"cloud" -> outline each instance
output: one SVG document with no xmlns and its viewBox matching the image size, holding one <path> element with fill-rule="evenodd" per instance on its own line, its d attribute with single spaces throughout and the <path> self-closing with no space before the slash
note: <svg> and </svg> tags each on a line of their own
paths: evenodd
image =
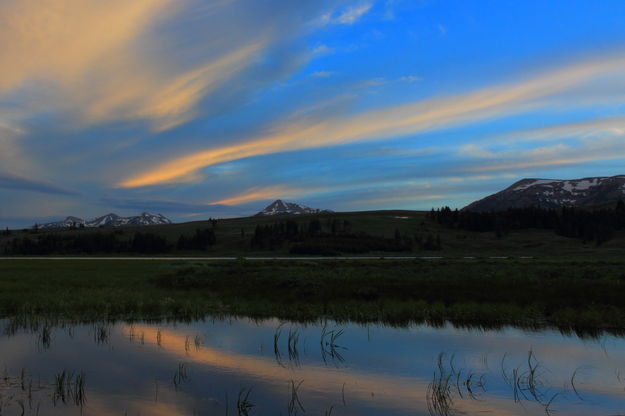
<svg viewBox="0 0 625 416">
<path fill-rule="evenodd" d="M 476 158 L 492 158 L 496 156 L 493 152 L 487 150 L 474 144 L 468 144 L 459 147 L 458 152 L 463 156 L 468 156 Z"/>
<path fill-rule="evenodd" d="M 372 6 L 372 3 L 365 3 L 358 6 L 351 7 L 346 10 L 336 17 L 334 21 L 338 23 L 350 25 L 356 22 L 370 10 Z"/>
<path fill-rule="evenodd" d="M 422 77 L 415 75 L 406 75 L 408 76 L 403 76 L 399 78 L 399 81 L 404 82 L 410 83 L 414 83 L 418 82 L 423 81 L 423 77 Z"/>
<path fill-rule="evenodd" d="M 116 60 L 124 56 L 132 59 L 132 43 L 155 19 L 163 17 L 171 3 L 167 0 L 140 0 L 129 2 L 122 0 L 113 0 L 97 2 L 87 2 L 79 0 L 6 0 L 0 7 L 0 36 L 4 39 L 3 50 L 0 60 L 0 90 L 9 90 L 17 87 L 32 79 L 53 77 L 57 82 L 68 85 L 77 78 L 82 78 L 86 71 L 94 69 L 99 65 L 107 65 L 106 58 Z"/>
<path fill-rule="evenodd" d="M 321 24 L 325 25 L 330 24 L 335 24 L 352 25 L 358 21 L 372 8 L 373 4 L 368 2 L 360 4 L 351 6 L 339 12 L 329 13 L 322 16 L 321 20 Z"/>
<path fill-rule="evenodd" d="M 621 135 L 625 134 L 625 117 L 615 117 L 609 118 L 586 120 L 540 127 L 529 129 L 517 130 L 485 139 L 484 142 L 494 142 L 510 144 L 528 142 L 539 142 L 561 140 L 569 138 L 580 138 L 617 135 Z"/>
<path fill-rule="evenodd" d="M 311 365 L 299 369 L 299 376 L 306 381 L 301 388 L 307 392 L 315 392 L 336 386 L 337 390 L 347 385 L 351 387 L 350 393 L 355 400 L 370 398 L 371 392 L 376 392 L 376 405 L 413 412 L 417 408 L 425 412 L 428 380 L 411 377 L 406 377 L 390 374 L 381 375 L 370 372 L 349 368 L 342 372 L 328 371 L 324 368 Z M 159 338 L 159 348 L 171 358 L 205 366 L 214 371 L 219 371 L 237 375 L 237 377 L 248 377 L 265 380 L 269 385 L 283 386 L 284 382 L 293 376 L 291 369 L 284 366 L 279 366 L 269 358 L 238 353 L 206 346 L 189 352 L 189 348 L 185 348 L 185 340 L 188 344 L 188 337 L 179 331 L 159 330 L 143 325 L 135 325 L 131 331 L 143 334 L 147 343 L 155 345 Z M 519 415 L 514 401 L 489 396 L 488 400 L 466 400 L 455 402 L 455 409 L 460 413 L 472 414 L 485 413 L 493 413 L 503 416 Z M 123 327 L 123 333 L 127 334 L 131 333 L 130 327 Z"/>
<path fill-rule="evenodd" d="M 311 53 L 313 56 L 317 56 L 329 54 L 333 52 L 334 52 L 334 50 L 326 45 L 322 44 L 317 46 L 313 49 Z"/>
<path fill-rule="evenodd" d="M 60 94 L 65 100 L 48 103 L 58 109 L 60 101 L 65 110 L 72 110 L 92 120 L 98 116 L 108 119 L 112 110 L 119 111 L 123 107 L 135 107 L 141 105 L 142 94 L 151 87 L 158 88 L 157 82 L 163 82 L 165 77 L 157 75 L 140 49 L 150 46 L 144 36 L 160 21 L 175 11 L 172 0 L 140 0 L 129 2 L 122 0 L 111 0 L 98 2 L 75 0 L 7 0 L 0 5 L 0 37 L 4 39 L 3 52 L 0 57 L 0 92 L 8 93 L 23 90 L 34 84 L 54 92 L 55 99 Z M 96 112 L 99 107 L 110 111 Z"/>
<path fill-rule="evenodd" d="M 0 188 L 22 191 L 26 191 L 50 194 L 74 196 L 81 195 L 78 193 L 46 182 L 38 181 L 22 177 L 9 174 L 0 174 Z"/>
<path fill-rule="evenodd" d="M 200 151 L 168 161 L 120 182 L 120 187 L 135 187 L 177 182 L 189 177 L 204 167 L 238 159 L 274 153 L 308 149 L 365 141 L 393 138 L 474 123 L 482 120 L 501 117 L 543 107 L 545 99 L 574 91 L 587 83 L 603 76 L 622 74 L 625 69 L 625 58 L 619 56 L 587 61 L 567 66 L 521 81 L 483 88 L 463 94 L 439 98 L 431 98 L 398 106 L 367 111 L 360 114 L 316 120 L 312 118 L 280 123 L 270 128 L 265 134 L 240 143 Z"/>
<path fill-rule="evenodd" d="M 212 203 L 212 205 L 220 204 L 223 205 L 236 205 L 252 201 L 267 200 L 281 198 L 285 198 L 312 192 L 310 189 L 296 188 L 285 185 L 274 185 L 276 186 L 264 187 L 254 187 L 234 196 Z"/>
<path fill-rule="evenodd" d="M 0 125 L 0 164 L 3 170 L 18 173 L 24 173 L 35 170 L 34 169 L 33 165 L 25 153 L 19 141 L 21 135 L 23 134 L 10 125 Z"/>
<path fill-rule="evenodd" d="M 466 167 L 464 171 L 473 172 L 486 172 L 520 170 L 550 167 L 556 167 L 578 165 L 582 163 L 589 163 L 612 160 L 625 159 L 625 149 L 623 145 L 625 134 L 621 133 L 608 136 L 588 137 L 573 141 L 568 144 L 559 143 L 554 145 L 532 148 L 524 151 L 516 149 L 493 152 L 488 161 L 483 159 L 478 162 L 473 162 L 473 166 Z"/>
<path fill-rule="evenodd" d="M 118 121 L 146 121 L 155 132 L 169 129 L 192 119 L 198 115 L 200 105 L 213 95 L 222 100 L 228 93 L 240 95 L 242 88 L 262 85 L 260 80 L 271 77 L 257 73 L 253 80 L 246 79 L 245 71 L 262 64 L 261 55 L 276 74 L 283 69 L 275 62 L 271 64 L 271 50 L 295 42 L 307 30 L 300 20 L 312 19 L 321 10 L 328 9 L 328 3 L 287 5 L 276 12 L 274 7 L 248 9 L 237 0 L 207 3 L 199 0 L 178 1 L 172 0 L 110 0 L 94 1 L 72 0 L 7 0 L 0 3 L 0 38 L 4 40 L 0 57 L 0 106 L 5 102 L 30 108 L 30 112 L 20 115 L 22 121 L 39 114 L 52 112 L 69 116 L 73 125 L 83 126 Z M 296 54 L 281 51 L 280 61 L 297 60 Z M 293 9 L 298 9 L 298 19 L 293 19 Z M 241 88 L 226 88 L 233 83 Z"/>
<path fill-rule="evenodd" d="M 222 207 L 218 207 L 214 204 L 183 202 L 170 200 L 154 199 L 120 198 L 106 197 L 100 200 L 102 204 L 112 207 L 122 209 L 145 211 L 164 212 L 177 213 L 202 212 L 207 212 L 215 208 L 224 208 Z"/>
<path fill-rule="evenodd" d="M 262 49 L 263 43 L 254 43 L 243 47 L 211 60 L 204 65 L 164 81 L 163 85 L 154 86 L 152 82 L 145 83 L 137 82 L 131 90 L 121 88 L 109 90 L 106 96 L 87 107 L 86 114 L 89 119 L 95 121 L 129 119 L 140 119 L 153 120 L 153 126 L 155 130 L 160 131 L 168 129 L 187 121 L 197 115 L 193 112 L 197 105 L 206 95 L 250 64 L 255 54 Z M 127 108 L 126 104 L 129 100 L 135 103 L 131 108 Z"/>
<path fill-rule="evenodd" d="M 333 71 L 318 71 L 316 72 L 315 72 L 310 75 L 311 77 L 320 78 L 327 78 L 332 76 L 336 73 Z"/>
</svg>

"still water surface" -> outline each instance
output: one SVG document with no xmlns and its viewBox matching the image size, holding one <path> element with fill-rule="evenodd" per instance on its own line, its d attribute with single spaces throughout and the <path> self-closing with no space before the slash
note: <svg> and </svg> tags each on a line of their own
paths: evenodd
<svg viewBox="0 0 625 416">
<path fill-rule="evenodd" d="M 305 325 L 274 320 L 222 319 L 190 323 L 92 324 L 67 327 L 41 327 L 36 330 L 12 330 L 7 320 L 0 321 L 0 415 L 392 415 L 577 415 L 625 415 L 625 339 L 607 335 L 592 340 L 553 331 L 530 332 L 518 329 L 486 330 L 420 326 L 396 328 L 381 325 L 335 324 Z"/>
</svg>

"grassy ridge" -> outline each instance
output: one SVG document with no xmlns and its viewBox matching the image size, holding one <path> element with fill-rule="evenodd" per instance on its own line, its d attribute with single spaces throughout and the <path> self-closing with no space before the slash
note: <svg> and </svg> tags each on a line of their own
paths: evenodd
<svg viewBox="0 0 625 416">
<path fill-rule="evenodd" d="M 625 326 L 625 261 L 572 261 L 555 259 L 492 261 L 487 260 L 303 262 L 233 261 L 214 263 L 167 261 L 163 262 L 121 261 L 0 261 L 0 315 L 5 316 L 43 316 L 67 318 L 72 320 L 177 318 L 190 319 L 212 314 L 240 314 L 255 317 L 275 317 L 299 320 L 327 318 L 365 322 L 380 321 L 398 325 L 421 321 L 438 322 L 449 320 L 458 323 L 494 326 L 508 324 L 535 326 L 549 324 L 565 329 L 577 329 L 621 331 Z"/>
<path fill-rule="evenodd" d="M 286 245 L 269 250 L 263 250 L 251 246 L 250 241 L 257 225 L 269 225 L 279 221 L 292 220 L 304 225 L 313 219 L 318 217 L 326 232 L 330 221 L 334 220 L 350 222 L 353 233 L 363 232 L 369 235 L 392 239 L 397 229 L 402 236 L 426 238 L 430 234 L 441 237 L 443 255 L 462 256 L 516 255 L 521 256 L 580 256 L 584 257 L 609 256 L 621 256 L 625 250 L 625 233 L 617 232 L 614 238 L 598 248 L 593 243 L 585 244 L 576 239 L 559 236 L 548 230 L 513 230 L 508 234 L 499 238 L 492 232 L 478 232 L 446 228 L 429 218 L 426 212 L 418 211 L 373 211 L 371 212 L 338 213 L 281 217 L 253 217 L 219 220 L 214 228 L 217 243 L 204 251 L 174 250 L 171 255 L 200 255 L 216 256 L 227 255 L 231 256 L 250 255 L 289 255 L 290 246 Z M 166 238 L 170 243 L 175 244 L 181 235 L 192 237 L 197 229 L 205 229 L 213 225 L 207 221 L 195 221 L 186 223 L 143 227 L 136 227 L 64 230 L 41 230 L 36 235 L 29 231 L 14 231 L 9 235 L 0 235 L 0 256 L 4 252 L 4 248 L 12 238 L 21 237 L 35 238 L 48 233 L 62 235 L 77 235 L 93 233 L 121 233 L 118 237 L 130 239 L 135 232 L 149 232 Z M 416 244 L 411 252 L 427 256 L 430 252 L 419 250 Z M 369 254 L 383 254 L 373 252 Z"/>
</svg>

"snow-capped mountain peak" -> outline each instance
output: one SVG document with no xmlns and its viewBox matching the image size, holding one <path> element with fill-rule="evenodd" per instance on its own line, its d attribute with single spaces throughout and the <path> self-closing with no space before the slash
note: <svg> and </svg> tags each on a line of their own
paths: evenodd
<svg viewBox="0 0 625 416">
<path fill-rule="evenodd" d="M 64 228 L 84 226 L 85 227 L 116 227 L 130 225 L 136 226 L 145 225 L 170 224 L 172 222 L 161 214 L 155 215 L 145 212 L 138 216 L 122 217 L 114 213 L 110 213 L 100 217 L 87 221 L 77 217 L 70 216 L 65 219 L 66 220 L 38 225 L 38 228 Z"/>
<path fill-rule="evenodd" d="M 295 203 L 290 202 L 286 202 L 280 199 L 278 199 L 266 207 L 255 215 L 256 216 L 290 215 L 307 214 L 311 214 L 323 212 L 332 212 L 328 210 L 323 210 L 311 208 L 306 206 Z"/>
<path fill-rule="evenodd" d="M 564 206 L 576 207 L 591 206 L 616 202 L 620 199 L 625 199 L 625 174 L 609 177 L 595 177 L 566 180 L 542 179 L 529 178 L 520 180 L 504 190 L 468 205 L 465 209 L 475 211 L 486 211 L 533 206 L 548 208 L 556 208 Z"/>
</svg>

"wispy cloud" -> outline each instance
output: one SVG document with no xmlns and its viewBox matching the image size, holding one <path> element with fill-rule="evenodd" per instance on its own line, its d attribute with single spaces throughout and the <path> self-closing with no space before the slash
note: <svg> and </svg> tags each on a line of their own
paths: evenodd
<svg viewBox="0 0 625 416">
<path fill-rule="evenodd" d="M 262 42 L 243 46 L 243 47 L 210 60 L 206 64 L 165 81 L 163 85 L 155 85 L 156 82 L 140 82 L 138 79 L 131 90 L 125 89 L 121 86 L 115 89 L 109 90 L 106 96 L 90 105 L 86 110 L 88 118 L 94 121 L 110 120 L 137 119 L 152 120 L 152 124 L 155 130 L 165 130 L 187 121 L 195 116 L 194 110 L 199 102 L 214 89 L 235 75 L 249 64 L 257 52 L 262 49 Z M 128 102 L 136 103 L 129 109 Z"/>
<path fill-rule="evenodd" d="M 585 138 L 617 135 L 621 135 L 625 134 L 625 117 L 619 116 L 619 117 L 585 120 L 566 123 L 562 123 L 535 128 L 527 129 L 519 129 L 484 139 L 485 143 L 492 142 L 510 144 L 528 142 L 540 142 L 561 140 L 571 138 Z"/>
<path fill-rule="evenodd" d="M 262 187 L 254 187 L 243 192 L 219 201 L 214 202 L 210 205 L 237 205 L 253 201 L 266 200 L 280 198 L 287 198 L 311 192 L 310 189 L 297 188 L 286 185 L 274 185 L 276 186 Z"/>
<path fill-rule="evenodd" d="M 52 77 L 59 83 L 68 86 L 73 80 L 82 79 L 88 71 L 96 71 L 100 65 L 109 65 L 103 57 L 116 61 L 123 57 L 132 59 L 138 37 L 156 20 L 162 19 L 167 13 L 171 13 L 172 2 L 168 0 L 139 0 L 131 2 L 120 0 L 113 0 L 106 2 L 86 2 L 79 0 L 6 0 L 0 5 L 0 35 L 4 41 L 3 53 L 0 59 L 0 90 L 9 90 L 20 86 L 31 79 Z"/>
<path fill-rule="evenodd" d="M 333 71 L 318 71 L 316 72 L 315 72 L 310 75 L 311 77 L 320 78 L 327 78 L 332 76 L 336 73 Z"/>
<path fill-rule="evenodd" d="M 418 82 L 423 81 L 423 77 L 422 77 L 415 75 L 407 75 L 399 78 L 399 81 L 404 82 L 410 83 L 414 83 Z"/>
<path fill-rule="evenodd" d="M 335 12 L 328 13 L 322 16 L 321 20 L 321 24 L 338 24 L 351 25 L 355 23 L 361 19 L 372 7 L 374 3 L 368 2 L 350 6 L 342 10 Z"/>
<path fill-rule="evenodd" d="M 121 0 L 112 0 L 108 2 L 86 2 L 78 0 L 9 0 L 0 4 L 0 36 L 4 41 L 3 53 L 0 59 L 0 92 L 8 92 L 23 88 L 31 83 L 47 84 L 64 96 L 63 105 L 79 112 L 86 107 L 89 113 L 89 108 L 109 99 L 109 93 L 115 86 L 114 79 L 133 79 L 133 83 L 142 80 L 141 86 L 156 74 L 150 69 L 145 54 L 139 50 L 146 46 L 144 36 L 154 24 L 175 12 L 174 2 L 167 0 L 140 0 L 129 2 Z M 123 106 L 130 105 L 141 96 L 140 88 L 132 88 L 129 84 L 116 103 Z"/>
<path fill-rule="evenodd" d="M 372 3 L 365 3 L 358 6 L 354 6 L 349 8 L 336 17 L 335 21 L 342 24 L 352 24 L 356 22 L 370 10 L 373 5 Z"/>
<path fill-rule="evenodd" d="M 334 50 L 328 46 L 324 44 L 322 44 L 317 46 L 312 50 L 311 54 L 314 56 L 318 56 L 332 53 Z"/>
<path fill-rule="evenodd" d="M 195 117 L 200 103 L 229 84 L 245 70 L 258 63 L 260 53 L 275 45 L 290 41 L 277 28 L 293 32 L 295 23 L 288 23 L 289 11 L 251 20 L 236 1 L 220 2 L 209 5 L 199 0 L 180 2 L 172 0 L 111 0 L 98 2 L 77 0 L 7 0 L 0 3 L 0 37 L 3 41 L 3 49 L 0 55 L 0 104 L 10 93 L 12 103 L 37 102 L 42 104 L 23 117 L 31 117 L 39 112 L 55 112 L 70 114 L 75 124 L 90 125 L 98 123 L 130 120 L 148 122 L 153 130 L 160 131 L 172 128 Z M 310 13 L 313 6 L 303 6 Z M 176 31 L 170 30 L 175 23 Z"/>
<path fill-rule="evenodd" d="M 613 160 L 625 159 L 625 149 L 623 145 L 625 138 L 625 133 L 616 133 L 608 136 L 590 136 L 573 141 L 569 144 L 559 143 L 552 145 L 533 148 L 526 150 L 513 149 L 496 152 L 485 151 L 489 153 L 487 159 L 473 160 L 470 167 L 464 167 L 467 172 L 488 172 L 520 170 L 578 165 L 584 163 Z"/>
<path fill-rule="evenodd" d="M 34 180 L 28 178 L 7 174 L 0 173 L 0 188 L 8 189 L 16 191 L 24 191 L 61 195 L 76 196 L 81 194 L 77 192 L 60 187 L 46 182 Z"/>
<path fill-rule="evenodd" d="M 176 182 L 188 177 L 204 167 L 232 160 L 273 153 L 307 149 L 371 140 L 378 140 L 451 127 L 504 116 L 543 107 L 542 99 L 573 91 L 588 82 L 603 76 L 623 74 L 625 70 L 625 58 L 618 56 L 582 62 L 551 71 L 523 81 L 479 89 L 472 92 L 441 98 L 431 98 L 399 106 L 369 111 L 351 116 L 289 122 L 272 127 L 265 135 L 237 144 L 210 149 L 172 160 L 122 181 L 120 187 L 134 187 Z"/>
</svg>

